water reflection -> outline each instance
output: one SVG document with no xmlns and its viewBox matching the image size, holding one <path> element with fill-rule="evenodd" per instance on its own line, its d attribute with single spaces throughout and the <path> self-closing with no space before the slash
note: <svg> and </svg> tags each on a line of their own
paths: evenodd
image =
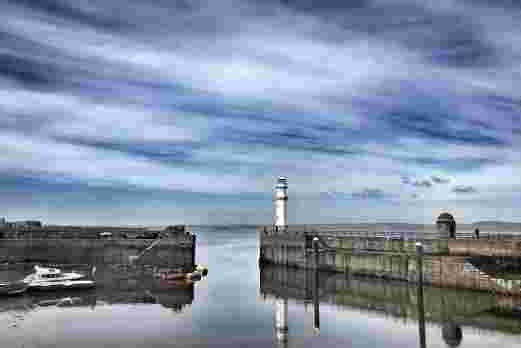
<svg viewBox="0 0 521 348">
<path fill-rule="evenodd" d="M 288 297 L 276 297 L 273 302 L 274 314 L 274 320 L 273 320 L 275 344 L 275 348 L 284 348 L 288 347 L 289 338 L 288 319 Z M 313 331 L 318 335 L 320 331 L 320 312 L 319 289 L 319 272 L 315 270 L 313 271 L 312 292 L 313 316 Z M 306 292 L 306 297 L 304 302 L 306 307 L 310 301 L 308 292 Z"/>
<path fill-rule="evenodd" d="M 13 311 L 29 311 L 45 307 L 89 307 L 93 310 L 98 306 L 103 306 L 115 304 L 158 304 L 175 312 L 181 312 L 187 306 L 192 304 L 194 296 L 194 284 L 189 281 L 167 281 L 155 278 L 151 268 L 120 266 L 106 266 L 97 268 L 95 275 L 96 289 L 85 290 L 37 291 L 13 297 L 13 296 L 0 298 L 0 312 Z M 20 265 L 0 271 L 0 279 L 18 279 L 30 272 L 32 265 Z M 71 266 L 60 267 L 65 271 Z M 77 266 L 74 270 L 81 270 L 82 266 Z"/>
<path fill-rule="evenodd" d="M 275 337 L 276 347 L 287 347 L 288 337 L 288 318 L 287 314 L 288 310 L 288 300 L 283 298 L 277 298 L 274 303 L 274 323 Z"/>
<path fill-rule="evenodd" d="M 275 304 L 275 309 L 280 311 L 280 303 L 284 303 L 283 310 L 287 318 L 287 300 L 307 305 L 312 297 L 314 313 L 313 324 L 316 329 L 320 329 L 320 303 L 332 304 L 338 307 L 347 307 L 359 310 L 379 313 L 385 316 L 392 316 L 419 327 L 418 340 L 420 348 L 428 346 L 425 338 L 433 327 L 438 327 L 440 331 L 431 333 L 441 336 L 447 347 L 459 347 L 463 340 L 463 325 L 479 329 L 499 331 L 509 334 L 520 334 L 519 317 L 515 311 L 521 301 L 519 298 L 496 295 L 490 293 L 465 290 L 424 287 L 422 293 L 416 286 L 407 283 L 368 278 L 358 278 L 336 273 L 321 272 L 270 265 L 262 265 L 260 269 L 260 292 L 264 297 L 279 299 Z M 287 333 L 284 342 L 291 341 L 291 332 Z"/>
<path fill-rule="evenodd" d="M 443 339 L 448 347 L 455 348 L 453 347 L 458 347 L 461 343 L 463 336 L 461 327 L 456 324 L 456 323 L 452 321 L 447 321 L 449 322 L 444 323 L 442 327 L 442 335 Z"/>
</svg>

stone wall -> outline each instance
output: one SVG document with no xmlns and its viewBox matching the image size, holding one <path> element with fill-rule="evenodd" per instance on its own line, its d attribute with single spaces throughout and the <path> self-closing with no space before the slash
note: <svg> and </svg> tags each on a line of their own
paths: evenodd
<svg viewBox="0 0 521 348">
<path fill-rule="evenodd" d="M 415 241 L 391 240 L 372 238 L 327 238 L 319 237 L 319 252 L 317 258 L 311 246 L 311 235 L 296 232 L 275 234 L 271 235 L 260 231 L 260 263 L 265 264 L 273 264 L 289 266 L 306 269 L 316 269 L 358 275 L 362 275 L 415 282 L 419 279 L 418 260 L 416 254 Z M 521 294 L 521 281 L 497 279 L 491 275 L 481 271 L 472 264 L 472 256 L 455 256 L 449 255 L 457 250 L 464 255 L 473 255 L 466 246 L 471 245 L 477 245 L 475 249 L 493 255 L 500 253 L 506 253 L 508 249 L 517 250 L 517 242 L 491 241 L 481 241 L 421 240 L 425 248 L 425 256 L 423 256 L 423 278 L 425 283 L 443 287 L 453 287 L 485 290 L 513 294 Z M 460 244 L 451 244 L 454 242 L 465 242 Z M 510 255 L 514 254 L 513 250 Z"/>
<path fill-rule="evenodd" d="M 519 257 L 521 256 L 521 240 L 450 240 L 448 243 L 449 253 L 452 255 L 477 256 L 496 256 Z"/>
<path fill-rule="evenodd" d="M 60 239 L 43 238 L 45 239 L 0 239 L 0 262 L 7 262 L 11 263 L 24 262 L 58 263 L 77 264 L 129 264 L 131 256 L 136 256 L 146 249 L 155 240 L 151 239 Z M 175 238 L 165 238 L 136 261 L 139 264 L 147 264 L 168 267 L 184 267 L 190 269 L 194 266 L 195 238 L 191 235 L 182 234 Z"/>
</svg>

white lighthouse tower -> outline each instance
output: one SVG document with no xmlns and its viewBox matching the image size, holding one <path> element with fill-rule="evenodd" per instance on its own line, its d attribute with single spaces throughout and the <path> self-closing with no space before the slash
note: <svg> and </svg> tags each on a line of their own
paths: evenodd
<svg viewBox="0 0 521 348">
<path fill-rule="evenodd" d="M 287 188 L 288 190 L 287 178 L 281 176 L 277 178 L 277 183 L 274 198 L 274 222 L 276 230 L 280 231 L 285 229 L 287 225 L 287 203 L 288 199 Z"/>
</svg>

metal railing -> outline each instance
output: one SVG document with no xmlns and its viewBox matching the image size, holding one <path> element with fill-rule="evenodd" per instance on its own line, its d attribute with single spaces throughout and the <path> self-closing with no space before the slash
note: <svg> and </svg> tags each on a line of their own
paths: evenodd
<svg viewBox="0 0 521 348">
<path fill-rule="evenodd" d="M 471 239 L 488 240 L 521 240 L 521 233 L 513 233 L 491 232 L 479 232 L 479 239 L 474 232 L 456 232 L 456 239 L 471 240 Z"/>
<path fill-rule="evenodd" d="M 329 225 L 321 225 L 317 226 L 307 225 L 291 225 L 281 229 L 277 229 L 272 226 L 266 226 L 262 229 L 267 233 L 279 233 L 283 232 L 290 233 L 295 233 L 316 234 L 323 237 L 346 238 L 381 238 L 389 240 L 409 240 L 432 239 L 440 239 L 440 234 L 435 229 L 417 230 L 385 230 L 385 227 L 381 230 L 351 229 L 346 229 L 341 226 Z M 474 232 L 466 231 L 456 232 L 456 239 L 465 240 L 477 239 L 484 240 L 521 240 L 521 230 L 519 233 L 489 232 L 479 232 L 479 239 Z"/>
</svg>

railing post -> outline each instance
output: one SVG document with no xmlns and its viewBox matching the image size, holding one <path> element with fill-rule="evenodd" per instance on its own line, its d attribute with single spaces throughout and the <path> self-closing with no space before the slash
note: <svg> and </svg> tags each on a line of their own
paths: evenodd
<svg viewBox="0 0 521 348">
<path fill-rule="evenodd" d="M 191 271 L 195 268 L 196 262 L 196 235 L 192 235 L 191 238 L 192 245 L 191 246 L 191 267 Z"/>
<path fill-rule="evenodd" d="M 420 348 L 426 348 L 425 327 L 425 315 L 424 311 L 423 290 L 423 256 L 424 252 L 422 243 L 418 242 L 416 243 L 417 261 L 418 283 L 417 291 L 418 305 L 418 310 L 419 330 Z"/>
<path fill-rule="evenodd" d="M 314 325 L 313 325 L 316 332 L 318 333 L 320 329 L 320 318 L 319 297 L 319 272 L 318 268 L 315 268 L 314 273 L 314 287 L 313 292 L 314 316 Z"/>
<path fill-rule="evenodd" d="M 314 237 L 313 240 L 314 262 L 315 261 L 314 265 L 315 269 L 318 269 L 319 267 L 319 260 L 318 243 L 318 237 Z"/>
</svg>

